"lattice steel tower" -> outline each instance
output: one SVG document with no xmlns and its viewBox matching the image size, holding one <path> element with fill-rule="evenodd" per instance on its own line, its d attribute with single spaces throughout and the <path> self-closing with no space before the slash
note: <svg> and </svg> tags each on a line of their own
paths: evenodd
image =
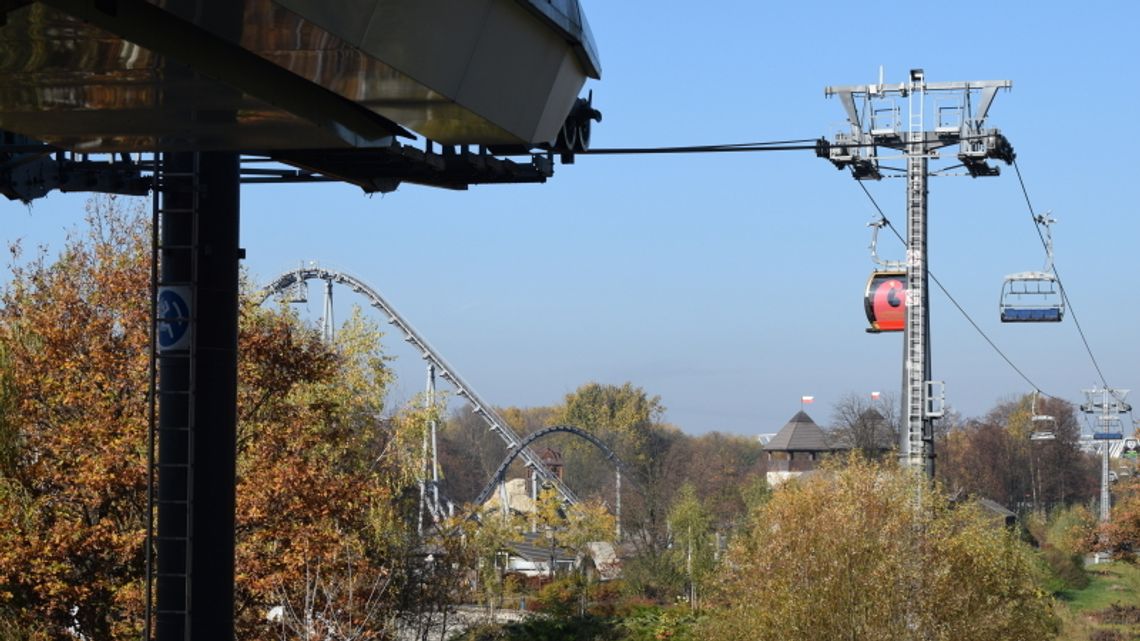
<svg viewBox="0 0 1140 641">
<path fill-rule="evenodd" d="M 1111 442 L 1123 440 L 1123 431 L 1121 415 L 1132 411 L 1132 406 L 1124 401 L 1130 390 L 1104 387 L 1081 390 L 1086 396 L 1086 402 L 1080 406 L 1080 411 L 1097 417 L 1093 433 L 1093 440 L 1098 443 L 1102 458 L 1101 490 L 1100 494 L 1099 521 L 1103 523 L 1109 521 L 1111 512 L 1110 479 L 1110 468 Z"/>
<path fill-rule="evenodd" d="M 817 153 L 841 169 L 849 167 L 856 180 L 881 179 L 887 167 L 880 167 L 878 147 L 896 150 L 903 154 L 884 158 L 906 158 L 907 255 L 906 266 L 907 291 L 903 355 L 902 416 L 906 422 L 900 437 L 900 458 L 907 466 L 922 466 L 928 476 L 934 476 L 933 419 L 942 415 L 944 402 L 943 383 L 932 380 L 930 354 L 927 249 L 927 178 L 931 175 L 945 175 L 962 169 L 971 177 L 999 175 L 1000 170 L 986 161 L 992 157 L 1012 164 L 1014 157 L 1012 146 L 998 130 L 985 128 L 987 113 L 998 90 L 1011 88 L 1011 81 L 978 81 L 927 83 L 922 69 L 911 69 L 908 82 L 892 85 L 883 84 L 881 71 L 879 84 L 827 87 L 824 94 L 838 96 L 845 109 L 850 131 L 837 133 L 833 142 L 822 142 Z M 940 149 L 958 144 L 957 164 L 931 172 L 928 160 L 941 158 Z M 934 130 L 926 130 L 926 94 L 933 95 Z M 906 98 L 908 113 L 904 124 L 897 100 Z"/>
</svg>

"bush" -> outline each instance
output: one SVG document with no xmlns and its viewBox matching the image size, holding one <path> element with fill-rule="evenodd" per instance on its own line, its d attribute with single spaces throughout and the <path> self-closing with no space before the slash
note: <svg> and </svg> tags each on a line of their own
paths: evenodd
<svg viewBox="0 0 1140 641">
<path fill-rule="evenodd" d="M 557 579 L 543 586 L 528 604 L 527 609 L 532 611 L 544 613 L 553 617 L 568 618 L 574 616 L 578 610 L 579 582 L 577 576 L 573 575 Z"/>
<path fill-rule="evenodd" d="M 1097 523 L 1095 516 L 1086 506 L 1077 505 L 1057 509 L 1052 512 L 1044 531 L 1044 544 L 1057 548 L 1070 555 L 1082 555 L 1090 551 Z"/>
<path fill-rule="evenodd" d="M 627 641 L 689 641 L 694 638 L 694 628 L 700 618 L 686 606 L 668 607 L 652 606 L 640 608 L 632 612 L 621 621 L 621 626 L 627 631 Z"/>
<path fill-rule="evenodd" d="M 1090 578 L 1084 567 L 1083 558 L 1080 554 L 1070 554 L 1060 549 L 1053 547 L 1047 547 L 1041 551 L 1041 557 L 1048 567 L 1049 575 L 1045 588 L 1055 595 L 1065 590 L 1078 590 L 1086 588 L 1090 582 Z"/>
<path fill-rule="evenodd" d="M 1097 629 L 1090 634 L 1090 641 L 1127 641 L 1127 637 L 1121 632 L 1109 629 Z"/>
<path fill-rule="evenodd" d="M 1119 603 L 1113 603 L 1110 607 L 1104 610 L 1097 612 L 1092 615 L 1094 619 L 1103 624 L 1128 625 L 1140 625 L 1140 607 L 1133 605 L 1123 606 Z"/>
</svg>

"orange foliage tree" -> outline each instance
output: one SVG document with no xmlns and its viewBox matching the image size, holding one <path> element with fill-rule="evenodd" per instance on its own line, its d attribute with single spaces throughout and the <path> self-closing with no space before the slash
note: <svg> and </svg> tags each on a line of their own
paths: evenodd
<svg viewBox="0 0 1140 641">
<path fill-rule="evenodd" d="M 148 339 L 149 229 L 142 208 L 112 197 L 90 201 L 87 232 L 71 237 L 62 253 L 51 263 L 44 252 L 16 267 L 0 301 L 0 528 L 0 632 L 35 639 L 137 640 L 142 629 L 145 561 Z M 398 586 L 408 578 L 407 551 L 412 544 L 408 502 L 425 417 L 418 411 L 385 418 L 384 393 L 391 377 L 379 348 L 379 330 L 357 313 L 345 324 L 334 345 L 326 345 L 292 313 L 249 303 L 243 306 L 240 324 L 236 608 L 238 638 L 305 637 L 335 631 L 340 639 L 380 633 L 389 622 Z M 19 247 L 13 249 L 13 262 L 22 261 Z M 269 610 L 280 615 L 267 622 Z"/>
<path fill-rule="evenodd" d="M 1116 558 L 1135 563 L 1140 552 L 1140 479 L 1133 477 L 1114 486 L 1115 502 L 1112 508 L 1110 521 L 1101 525 L 1098 531 L 1098 548 L 1112 552 Z"/>
<path fill-rule="evenodd" d="M 138 637 L 142 619 L 146 494 L 147 364 L 147 249 L 150 238 L 137 210 L 123 216 L 119 200 L 92 200 L 88 213 L 89 229 L 84 237 L 73 236 L 57 260 L 49 264 L 42 250 L 24 266 L 15 265 L 0 308 L 0 368 L 4 397 L 1 420 L 6 454 L 0 476 L 0 594 L 0 613 L 31 635 L 62 637 L 69 629 L 95 640 Z M 20 260 L 20 248 L 12 247 L 13 261 Z"/>
</svg>

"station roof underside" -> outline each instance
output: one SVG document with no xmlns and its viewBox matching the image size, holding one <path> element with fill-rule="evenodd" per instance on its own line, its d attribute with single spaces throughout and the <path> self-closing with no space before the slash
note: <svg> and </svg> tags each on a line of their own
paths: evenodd
<svg viewBox="0 0 1140 641">
<path fill-rule="evenodd" d="M 528 182 L 546 179 L 549 163 L 517 163 L 465 152 L 465 147 L 510 146 L 523 150 L 554 141 L 586 79 L 600 74 L 595 45 L 576 0 L 338 0 L 0 0 L 4 18 L 0 35 L 0 128 L 57 149 L 88 153 L 146 153 L 158 151 L 233 151 L 270 158 L 375 190 L 391 178 L 455 188 L 478 182 Z M 400 141 L 418 136 L 426 143 L 414 148 Z M 426 140 L 452 149 L 446 158 Z"/>
</svg>

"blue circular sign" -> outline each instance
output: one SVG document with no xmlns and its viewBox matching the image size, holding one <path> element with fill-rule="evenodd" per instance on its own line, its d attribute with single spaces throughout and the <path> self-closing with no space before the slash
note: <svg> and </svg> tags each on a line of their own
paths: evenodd
<svg viewBox="0 0 1140 641">
<path fill-rule="evenodd" d="M 157 334 L 158 347 L 163 350 L 180 348 L 187 335 L 190 324 L 190 307 L 185 297 L 177 289 L 169 288 L 159 292 L 157 304 L 157 315 L 158 319 Z"/>
</svg>

